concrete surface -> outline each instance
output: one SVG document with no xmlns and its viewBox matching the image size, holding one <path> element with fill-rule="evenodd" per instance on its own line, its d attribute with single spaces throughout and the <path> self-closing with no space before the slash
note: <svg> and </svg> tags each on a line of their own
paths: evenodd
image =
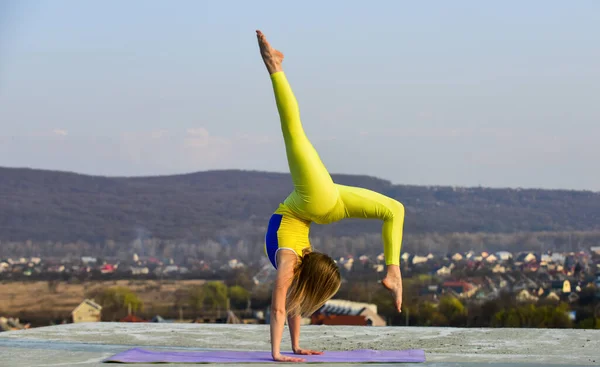
<svg viewBox="0 0 600 367">
<path fill-rule="evenodd" d="M 301 343 L 303 347 L 325 350 L 376 349 L 425 349 L 427 362 L 423 364 L 400 364 L 404 366 L 466 367 L 487 366 L 495 367 L 536 366 L 600 366 L 600 330 L 544 329 L 481 329 L 398 327 L 312 326 L 302 326 Z M 32 366 L 108 366 L 100 361 L 110 356 L 133 347 L 141 347 L 151 349 L 189 350 L 224 349 L 247 350 L 270 350 L 268 325 L 187 324 L 159 323 L 81 323 L 46 327 L 0 333 L 0 365 L 13 367 Z M 289 350 L 289 336 L 286 329 L 282 346 L 282 350 Z M 380 366 L 385 364 L 368 364 Z M 345 364 L 355 366 L 359 364 Z"/>
</svg>

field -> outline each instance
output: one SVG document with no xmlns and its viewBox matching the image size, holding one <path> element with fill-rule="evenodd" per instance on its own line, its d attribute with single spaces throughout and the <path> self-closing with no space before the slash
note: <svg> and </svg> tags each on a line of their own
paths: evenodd
<svg viewBox="0 0 600 367">
<path fill-rule="evenodd" d="M 116 286 L 123 286 L 129 288 L 140 297 L 144 305 L 144 313 L 149 315 L 163 311 L 173 306 L 175 299 L 175 293 L 177 289 L 204 284 L 204 280 L 159 281 L 147 280 L 119 280 L 115 281 L 92 281 L 81 283 L 73 283 L 61 282 L 54 284 L 44 281 L 20 282 L 0 282 L 0 316 L 37 315 L 45 315 L 58 318 L 66 317 L 79 303 L 85 299 L 87 294 L 97 289 Z"/>
</svg>

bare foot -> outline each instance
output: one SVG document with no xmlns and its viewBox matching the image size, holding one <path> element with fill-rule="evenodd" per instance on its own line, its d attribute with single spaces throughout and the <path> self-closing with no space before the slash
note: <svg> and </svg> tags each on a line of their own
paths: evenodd
<svg viewBox="0 0 600 367">
<path fill-rule="evenodd" d="M 401 313 L 402 299 L 402 280 L 400 271 L 399 266 L 395 265 L 388 265 L 388 271 L 386 276 L 382 282 L 383 286 L 391 292 L 394 298 L 395 302 L 396 309 Z"/>
<path fill-rule="evenodd" d="M 271 47 L 264 34 L 259 30 L 256 31 L 260 50 L 262 58 L 269 73 L 272 74 L 277 72 L 282 71 L 281 65 L 284 58 L 284 55 L 279 51 Z"/>
</svg>

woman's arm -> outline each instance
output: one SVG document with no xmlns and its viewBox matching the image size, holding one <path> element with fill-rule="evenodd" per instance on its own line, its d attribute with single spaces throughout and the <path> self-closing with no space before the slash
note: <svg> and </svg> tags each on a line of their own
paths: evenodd
<svg viewBox="0 0 600 367">
<path fill-rule="evenodd" d="M 288 315 L 288 324 L 290 333 L 292 349 L 295 354 L 297 349 L 300 349 L 299 345 L 300 329 L 301 316 L 300 315 L 294 316 Z"/>
<path fill-rule="evenodd" d="M 285 305 L 287 293 L 293 277 L 293 271 L 297 261 L 297 255 L 289 251 L 278 251 L 276 260 L 278 265 L 276 279 L 272 295 L 270 325 L 270 331 L 272 354 L 273 359 L 277 361 L 298 362 L 304 362 L 305 360 L 301 358 L 282 356 L 280 349 L 281 340 L 287 314 Z"/>
<path fill-rule="evenodd" d="M 292 349 L 295 354 L 310 355 L 320 355 L 324 352 L 311 350 L 301 348 L 299 344 L 300 331 L 301 315 L 296 316 L 288 316 L 288 324 L 290 331 L 290 335 L 291 339 Z"/>
</svg>

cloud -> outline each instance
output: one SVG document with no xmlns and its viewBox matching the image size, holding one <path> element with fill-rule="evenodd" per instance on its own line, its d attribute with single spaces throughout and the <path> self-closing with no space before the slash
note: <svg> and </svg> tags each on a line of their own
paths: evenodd
<svg viewBox="0 0 600 367">
<path fill-rule="evenodd" d="M 198 148 L 207 149 L 212 148 L 221 150 L 226 146 L 232 145 L 230 140 L 222 137 L 212 136 L 207 129 L 202 127 L 187 129 L 187 134 L 183 141 L 185 147 L 192 148 Z"/>
<path fill-rule="evenodd" d="M 530 130 L 481 127 L 457 129 L 443 127 L 438 129 L 429 127 L 376 129 L 366 127 L 334 134 L 315 134 L 311 139 L 331 173 L 371 174 L 400 183 L 511 186 L 558 187 L 599 189 L 599 175 L 589 171 L 600 151 L 596 143 L 600 130 L 586 131 L 585 135 L 571 136 L 550 131 L 546 132 Z M 184 173 L 215 169 L 244 169 L 286 172 L 288 168 L 283 140 L 279 134 L 267 135 L 254 132 L 247 133 L 240 131 L 230 135 L 215 134 L 204 126 L 185 128 L 150 129 L 99 135 L 63 135 L 54 133 L 52 129 L 42 129 L 15 136 L 5 136 L 0 148 L 0 166 L 15 166 L 63 170 L 92 174 L 128 176 Z"/>
<path fill-rule="evenodd" d="M 211 135 L 207 129 L 200 127 L 187 130 L 187 135 L 183 140 L 182 153 L 192 161 L 197 164 L 209 165 L 212 167 L 229 158 L 235 145 L 231 138 L 215 136 Z"/>
<path fill-rule="evenodd" d="M 193 136 L 207 137 L 211 134 L 209 134 L 208 130 L 202 127 L 197 127 L 199 128 L 191 128 L 187 129 L 187 134 Z"/>
<path fill-rule="evenodd" d="M 448 138 L 467 137 L 471 138 L 492 137 L 501 137 L 508 138 L 513 136 L 517 133 L 513 129 L 497 128 L 466 128 L 444 127 L 416 127 L 412 128 L 395 128 L 373 129 L 361 131 L 359 135 L 364 136 L 396 137 L 417 138 Z"/>
<path fill-rule="evenodd" d="M 239 133 L 235 135 L 234 140 L 240 142 L 253 145 L 278 143 L 283 139 L 280 137 L 274 138 L 271 136 L 260 134 Z"/>
<path fill-rule="evenodd" d="M 168 131 L 163 129 L 162 130 L 158 129 L 160 130 L 152 130 L 149 134 L 151 139 L 159 139 L 168 134 Z"/>
<path fill-rule="evenodd" d="M 280 141 L 265 135 L 241 133 L 230 136 L 213 135 L 206 127 L 194 127 L 189 129 L 137 131 L 122 133 L 118 138 L 116 144 L 121 163 L 126 163 L 134 166 L 136 172 L 161 173 L 186 172 L 211 169 L 236 168 L 250 169 L 263 167 L 268 158 L 273 156 L 274 143 Z"/>
<path fill-rule="evenodd" d="M 53 134 L 60 136 L 66 136 L 68 135 L 68 131 L 63 129 L 55 129 L 51 132 L 53 132 Z"/>
</svg>

